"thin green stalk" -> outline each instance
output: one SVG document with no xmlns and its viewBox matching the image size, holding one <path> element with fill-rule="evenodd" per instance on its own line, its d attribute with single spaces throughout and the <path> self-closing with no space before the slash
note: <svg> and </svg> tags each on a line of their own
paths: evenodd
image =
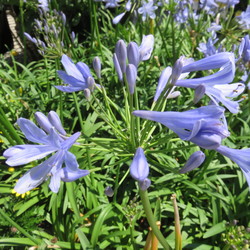
<svg viewBox="0 0 250 250">
<path fill-rule="evenodd" d="M 24 229 L 12 220 L 0 207 L 0 214 L 3 219 L 9 222 L 12 226 L 16 228 L 24 235 L 32 241 L 35 243 L 33 244 L 40 245 L 41 241 L 36 239 L 32 236 Z"/>
<path fill-rule="evenodd" d="M 151 227 L 154 234 L 157 238 L 165 250 L 167 250 L 171 249 L 169 245 L 159 229 L 156 223 L 156 221 L 153 214 L 149 200 L 147 191 L 143 191 L 141 190 L 139 191 L 142 202 L 142 204 L 144 209 L 145 215 L 146 213 L 147 220 L 150 226 Z"/>
<path fill-rule="evenodd" d="M 84 134 L 85 131 L 84 130 L 83 121 L 80 109 L 79 104 L 77 100 L 77 97 L 75 92 L 71 93 L 73 94 L 73 98 L 75 103 L 76 108 L 78 117 L 79 120 L 82 133 Z"/>
<path fill-rule="evenodd" d="M 117 195 L 119 184 L 120 168 L 121 167 L 120 163 L 117 167 L 116 178 L 115 182 L 114 195 L 113 202 L 116 203 L 117 197 Z"/>
</svg>

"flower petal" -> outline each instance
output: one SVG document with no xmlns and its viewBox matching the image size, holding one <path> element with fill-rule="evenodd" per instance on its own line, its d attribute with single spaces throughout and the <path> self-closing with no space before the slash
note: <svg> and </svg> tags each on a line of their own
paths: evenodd
<svg viewBox="0 0 250 250">
<path fill-rule="evenodd" d="M 87 170 L 77 169 L 76 171 L 72 171 L 70 170 L 66 167 L 67 168 L 62 168 L 60 172 L 60 177 L 62 181 L 67 182 L 71 182 L 76 180 L 89 174 L 90 173 L 89 170 Z"/>
<path fill-rule="evenodd" d="M 64 68 L 68 75 L 72 76 L 78 80 L 80 81 L 84 81 L 84 79 L 81 73 L 76 66 L 68 56 L 64 54 L 61 59 L 62 65 L 63 63 Z"/>
<path fill-rule="evenodd" d="M 10 166 L 17 166 L 29 163 L 30 162 L 36 160 L 41 159 L 53 152 L 54 152 L 58 149 L 54 147 L 49 145 L 22 145 L 22 147 L 21 149 L 19 144 L 18 146 L 14 146 L 12 149 L 13 151 L 13 148 L 20 149 L 19 152 L 13 155 L 7 159 L 6 164 L 8 164 Z"/>
<path fill-rule="evenodd" d="M 47 134 L 41 129 L 36 126 L 33 122 L 27 119 L 23 118 L 19 118 L 17 121 L 18 124 L 20 128 L 24 134 L 27 139 L 33 142 L 40 143 L 47 143 L 46 137 L 47 139 Z"/>
<path fill-rule="evenodd" d="M 15 188 L 14 189 L 17 193 L 22 194 L 38 186 L 44 181 L 48 178 L 48 174 L 49 174 L 53 166 L 52 164 L 55 158 L 56 158 L 56 154 L 55 154 L 47 160 L 35 167 L 26 172 L 24 176 L 21 177 L 16 184 Z"/>
</svg>

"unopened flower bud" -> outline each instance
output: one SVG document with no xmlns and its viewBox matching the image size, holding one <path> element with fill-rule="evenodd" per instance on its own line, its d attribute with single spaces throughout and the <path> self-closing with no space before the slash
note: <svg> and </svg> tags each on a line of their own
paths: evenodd
<svg viewBox="0 0 250 250">
<path fill-rule="evenodd" d="M 99 57 L 97 55 L 93 60 L 93 67 L 98 78 L 100 79 L 101 77 L 101 62 Z"/>
<path fill-rule="evenodd" d="M 206 89 L 205 85 L 203 84 L 200 85 L 195 88 L 195 93 L 194 98 L 193 100 L 194 104 L 198 103 L 203 96 L 204 96 Z"/>
<path fill-rule="evenodd" d="M 89 76 L 87 79 L 88 90 L 89 89 L 92 93 L 95 87 L 95 82 L 93 77 Z"/>
<path fill-rule="evenodd" d="M 140 181 L 138 182 L 139 186 L 139 187 L 142 191 L 146 191 L 149 187 L 151 184 L 151 180 L 147 178 L 142 181 Z"/>
<path fill-rule="evenodd" d="M 167 97 L 167 99 L 172 99 L 176 98 L 181 95 L 181 92 L 179 91 L 174 91 L 170 93 Z"/>
<path fill-rule="evenodd" d="M 90 100 L 91 92 L 88 88 L 85 88 L 84 91 L 84 95 L 87 100 Z"/>
<path fill-rule="evenodd" d="M 187 161 L 185 165 L 179 172 L 182 173 L 186 173 L 198 167 L 204 162 L 205 158 L 205 154 L 201 151 L 197 151 L 191 155 Z"/>
<path fill-rule="evenodd" d="M 65 27 L 66 21 L 66 16 L 62 11 L 60 12 L 63 24 Z"/>
<path fill-rule="evenodd" d="M 161 73 L 158 83 L 156 91 L 154 98 L 154 102 L 156 102 L 160 96 L 162 91 L 163 91 L 166 85 L 167 84 L 172 73 L 172 68 L 170 67 L 168 67 L 164 69 Z"/>
<path fill-rule="evenodd" d="M 143 149 L 140 146 L 136 151 L 135 155 L 132 162 L 130 166 L 130 173 L 133 179 L 137 180 L 138 181 L 144 181 L 147 177 L 149 173 L 149 167 L 145 156 L 144 153 Z"/>
<path fill-rule="evenodd" d="M 60 134 L 65 135 L 66 135 L 66 132 L 63 127 L 61 123 L 61 121 L 58 115 L 55 111 L 50 111 L 48 115 L 48 118 L 50 122 Z"/>
<path fill-rule="evenodd" d="M 183 65 L 184 59 L 183 55 L 182 57 L 179 58 L 176 62 L 173 68 L 172 75 L 172 83 L 170 84 L 175 85 L 176 82 L 180 76 L 182 72 Z"/>
<path fill-rule="evenodd" d="M 49 120 L 47 116 L 46 116 L 41 112 L 37 112 L 36 111 L 35 116 L 37 122 L 43 130 L 45 130 L 48 134 L 50 131 L 50 130 L 53 126 Z"/>
<path fill-rule="evenodd" d="M 104 192 L 106 196 L 111 197 L 114 195 L 114 189 L 113 191 L 112 187 L 108 186 L 106 187 Z"/>
<path fill-rule="evenodd" d="M 115 53 L 119 62 L 122 73 L 125 73 L 126 69 L 127 50 L 125 42 L 123 40 L 119 40 L 116 44 L 115 51 Z"/>
<path fill-rule="evenodd" d="M 129 88 L 129 90 L 130 94 L 134 94 L 134 90 L 136 82 L 137 73 L 137 69 L 136 68 L 133 64 L 129 64 L 128 66 L 127 64 L 126 71 L 126 76 Z"/>
<path fill-rule="evenodd" d="M 120 65 L 118 61 L 116 53 L 115 52 L 113 56 L 113 60 L 115 68 L 115 69 L 117 73 L 119 81 L 123 82 L 121 81 L 123 81 L 123 76 Z"/>
<path fill-rule="evenodd" d="M 139 49 L 138 45 L 134 42 L 130 42 L 128 45 L 127 50 L 127 54 L 129 63 L 132 64 L 136 67 L 138 66 L 139 62 Z"/>
</svg>

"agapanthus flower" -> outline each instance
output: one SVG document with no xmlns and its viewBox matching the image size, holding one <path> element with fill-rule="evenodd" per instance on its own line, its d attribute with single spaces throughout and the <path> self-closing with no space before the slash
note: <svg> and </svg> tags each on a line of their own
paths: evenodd
<svg viewBox="0 0 250 250">
<path fill-rule="evenodd" d="M 138 13 L 142 15 L 142 20 L 145 21 L 147 16 L 149 16 L 149 18 L 154 19 L 155 19 L 156 16 L 155 11 L 158 7 L 156 6 L 154 6 L 154 2 L 153 0 L 149 0 L 148 2 L 143 1 L 143 2 L 142 6 L 138 9 Z"/>
<path fill-rule="evenodd" d="M 60 70 L 58 71 L 57 72 L 59 76 L 67 86 L 54 86 L 58 89 L 64 92 L 74 92 L 82 90 L 89 88 L 88 83 L 88 79 L 89 77 L 93 78 L 89 68 L 86 64 L 82 62 L 78 62 L 77 64 L 74 64 L 70 58 L 66 55 L 63 55 L 61 61 L 64 67 L 65 71 Z"/>
<path fill-rule="evenodd" d="M 232 98 L 234 98 L 241 94 L 244 91 L 245 87 L 242 83 L 227 84 L 233 81 L 235 72 L 235 59 L 233 53 L 226 52 L 222 52 L 189 64 L 183 67 L 182 71 L 183 73 L 187 72 L 205 70 L 211 69 L 220 68 L 220 70 L 213 74 L 204 77 L 198 78 L 178 80 L 175 85 L 185 87 L 196 89 L 201 83 L 206 88 L 205 94 L 209 96 L 214 103 L 218 105 L 219 101 L 226 106 L 230 112 L 235 113 L 239 112 L 239 105 L 237 101 L 233 101 Z"/>
<path fill-rule="evenodd" d="M 18 118 L 17 123 L 27 139 L 32 142 L 40 144 L 16 145 L 4 151 L 3 156 L 7 159 L 6 164 L 10 166 L 17 166 L 26 164 L 36 160 L 42 159 L 50 154 L 54 153 L 53 155 L 42 163 L 31 169 L 22 176 L 18 181 L 14 189 L 18 193 L 22 194 L 36 187 L 49 178 L 50 178 L 50 182 L 49 186 L 52 191 L 56 193 L 59 191 L 60 185 L 60 181 L 70 182 L 89 174 L 89 170 L 80 170 L 75 155 L 68 151 L 81 134 L 78 132 L 69 137 L 66 138 L 64 129 L 62 129 L 60 119 L 58 122 L 58 116 L 51 111 L 49 116 L 47 117 L 40 112 L 36 114 L 36 118 L 42 129 L 38 128 L 33 122 L 24 118 Z M 62 167 L 64 163 L 65 167 Z"/>
<path fill-rule="evenodd" d="M 242 40 L 240 45 L 239 48 L 239 57 L 242 58 L 243 62 L 246 63 L 250 62 L 250 42 L 249 35 L 246 35 Z"/>
<path fill-rule="evenodd" d="M 214 105 L 210 105 L 195 109 L 182 112 L 166 111 L 167 112 L 149 111 L 138 110 L 133 112 L 133 115 L 146 119 L 158 122 L 164 125 L 173 131 L 183 140 L 190 141 L 203 148 L 208 149 L 215 149 L 221 145 L 221 141 L 225 138 L 229 136 L 230 134 L 225 123 L 224 114 L 224 108 Z"/>
<path fill-rule="evenodd" d="M 238 21 L 242 28 L 245 29 L 250 29 L 250 5 L 248 5 L 246 11 L 243 11 L 240 16 L 237 16 Z"/>
<path fill-rule="evenodd" d="M 47 11 L 49 10 L 48 4 L 48 0 L 38 0 L 39 3 L 38 7 L 39 7 L 46 12 Z"/>
<path fill-rule="evenodd" d="M 241 169 L 248 183 L 248 184 L 250 188 L 250 148 L 242 149 L 232 149 L 225 146 L 221 146 L 217 148 L 216 151 L 227 157 L 236 163 Z"/>
<path fill-rule="evenodd" d="M 119 4 L 120 0 L 104 0 L 105 4 L 106 2 L 105 8 L 115 8 L 119 6 Z"/>
</svg>

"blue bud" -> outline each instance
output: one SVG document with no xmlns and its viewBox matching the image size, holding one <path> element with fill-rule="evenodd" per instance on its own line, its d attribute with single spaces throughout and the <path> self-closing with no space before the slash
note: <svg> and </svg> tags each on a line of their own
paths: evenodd
<svg viewBox="0 0 250 250">
<path fill-rule="evenodd" d="M 136 67 L 138 66 L 140 59 L 139 49 L 138 45 L 134 42 L 130 42 L 128 45 L 127 50 L 127 54 L 129 63 L 134 65 Z"/>
<path fill-rule="evenodd" d="M 123 40 L 119 40 L 116 45 L 115 49 L 115 53 L 117 57 L 122 73 L 125 73 L 126 69 L 127 50 L 125 42 Z"/>
<path fill-rule="evenodd" d="M 133 64 L 129 64 L 128 66 L 127 64 L 126 71 L 126 76 L 129 88 L 129 90 L 130 94 L 134 94 L 134 90 L 136 82 L 137 73 L 137 69 L 136 68 Z"/>
<path fill-rule="evenodd" d="M 57 113 L 53 111 L 50 111 L 48 115 L 48 118 L 50 122 L 60 134 L 65 135 L 66 135 L 66 131 L 64 129 L 62 125 L 59 117 Z"/>
<path fill-rule="evenodd" d="M 37 112 L 36 111 L 35 116 L 37 122 L 43 130 L 45 130 L 48 134 L 50 131 L 50 130 L 53 126 L 48 119 L 47 116 L 46 116 L 41 112 Z"/>
<path fill-rule="evenodd" d="M 182 173 L 186 173 L 198 167 L 204 162 L 205 158 L 205 154 L 201 151 L 197 151 L 191 155 L 184 166 L 179 172 Z"/>
<path fill-rule="evenodd" d="M 99 57 L 97 55 L 93 60 L 93 67 L 98 78 L 100 79 L 101 77 L 101 62 Z"/>
<path fill-rule="evenodd" d="M 114 195 L 114 189 L 113 191 L 112 187 L 108 186 L 106 187 L 104 192 L 106 196 L 111 197 Z"/>
<path fill-rule="evenodd" d="M 95 82 L 93 78 L 94 77 L 89 76 L 87 79 L 87 84 L 88 88 L 92 93 L 95 87 Z"/>
<path fill-rule="evenodd" d="M 113 56 L 113 60 L 116 72 L 117 72 L 118 77 L 119 81 L 123 82 L 121 81 L 123 81 L 123 76 L 120 65 L 118 61 L 116 53 L 114 53 Z"/>
<path fill-rule="evenodd" d="M 149 171 L 149 166 L 145 157 L 143 149 L 140 146 L 136 151 L 135 155 L 132 162 L 130 166 L 130 173 L 133 179 L 134 179 L 141 182 L 142 181 L 143 181 L 148 177 Z"/>
</svg>

